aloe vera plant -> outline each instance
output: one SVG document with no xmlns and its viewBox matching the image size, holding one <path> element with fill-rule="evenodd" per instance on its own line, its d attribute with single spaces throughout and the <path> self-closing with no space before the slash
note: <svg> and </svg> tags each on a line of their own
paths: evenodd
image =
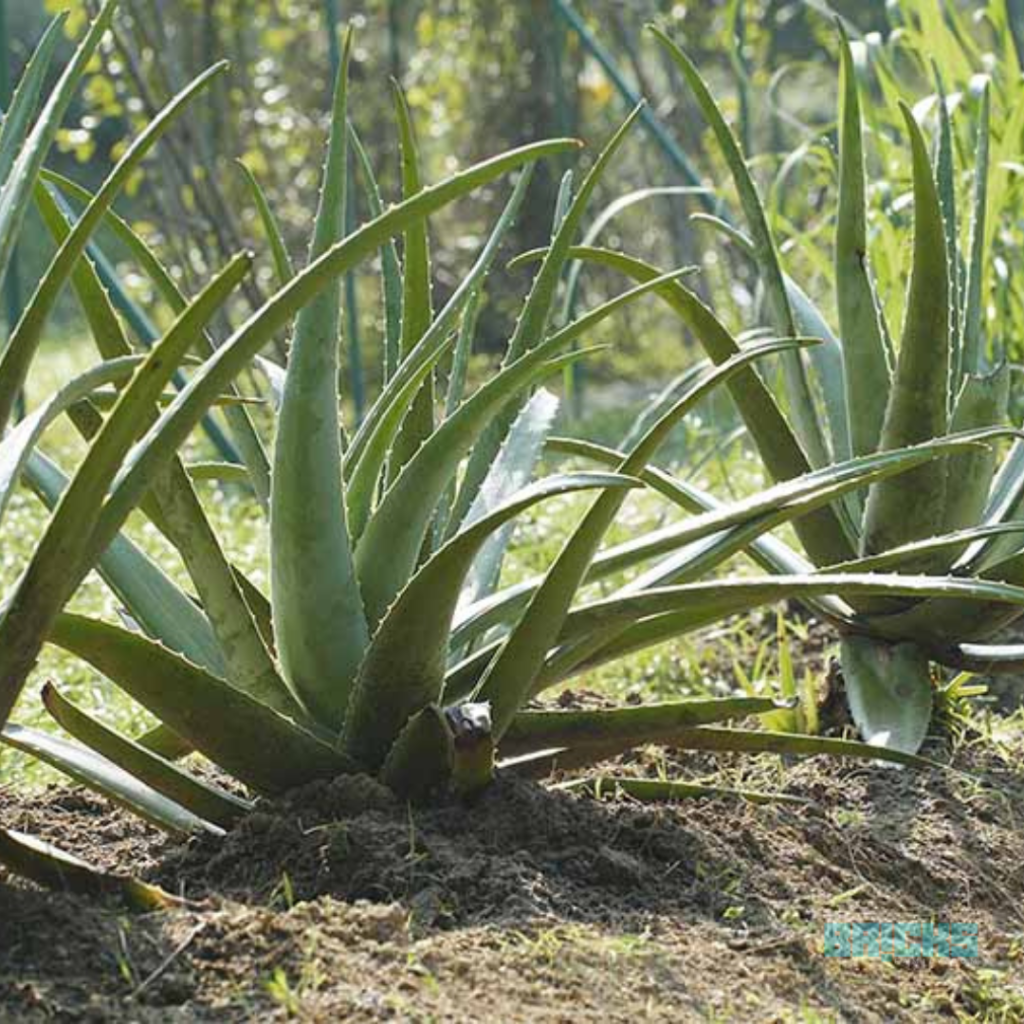
<svg viewBox="0 0 1024 1024">
<path fill-rule="evenodd" d="M 984 667 L 1020 664 L 1024 649 L 982 642 L 1019 615 L 1019 609 L 987 603 L 981 590 L 993 583 L 1020 584 L 1024 570 L 1024 466 L 1021 439 L 1014 440 L 1002 465 L 996 458 L 996 440 L 1007 433 L 1008 369 L 998 362 L 985 324 L 985 246 L 991 226 L 987 202 L 990 136 L 988 92 L 983 93 L 977 136 L 968 243 L 956 219 L 954 151 L 948 107 L 938 103 L 934 167 L 922 127 L 908 107 L 902 106 L 905 137 L 909 141 L 914 215 L 913 248 L 902 327 L 895 341 L 872 278 L 866 216 L 866 172 L 859 90 L 849 43 L 840 28 L 839 192 L 835 218 L 834 282 L 838 320 L 837 331 L 782 266 L 781 251 L 739 144 L 697 68 L 668 36 L 655 27 L 657 42 L 675 63 L 716 139 L 733 179 L 748 233 L 715 218 L 704 217 L 752 260 L 763 288 L 765 319 L 783 337 L 805 332 L 822 343 L 810 361 L 798 349 L 784 354 L 784 396 L 777 397 L 751 372 L 731 384 L 733 397 L 770 476 L 781 481 L 912 446 L 989 430 L 976 446 L 870 483 L 864 500 L 852 492 L 793 524 L 806 554 L 773 543 L 772 572 L 894 573 L 909 584 L 916 574 L 938 574 L 965 588 L 959 596 L 886 596 L 848 591 L 844 601 L 814 602 L 815 610 L 839 627 L 845 686 L 853 716 L 868 743 L 913 753 L 927 733 L 933 697 L 933 666 Z M 736 350 L 712 313 L 671 282 L 658 291 L 695 333 L 712 361 L 720 363 Z M 615 268 L 638 282 L 654 279 L 658 270 L 630 256 L 581 246 L 572 252 L 578 259 Z M 619 456 L 591 450 L 590 457 L 610 464 Z"/>
</svg>

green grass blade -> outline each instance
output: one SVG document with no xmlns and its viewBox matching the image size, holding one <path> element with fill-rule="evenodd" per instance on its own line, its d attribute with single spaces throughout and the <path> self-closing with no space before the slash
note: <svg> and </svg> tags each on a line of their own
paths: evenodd
<svg viewBox="0 0 1024 1024">
<path fill-rule="evenodd" d="M 142 636 L 102 622 L 64 613 L 57 619 L 49 641 L 89 663 L 217 765 L 260 793 L 276 793 L 317 778 L 340 775 L 352 767 L 329 743 L 214 676 Z"/>
<path fill-rule="evenodd" d="M 91 750 L 47 733 L 9 723 L 0 732 L 0 742 L 40 760 L 161 829 L 174 834 L 203 833 L 223 834 L 221 829 L 198 817 L 137 779 L 132 774 Z"/>
<path fill-rule="evenodd" d="M 337 282 L 306 305 L 298 315 L 277 422 L 270 529 L 271 596 L 275 637 L 282 671 L 295 698 L 321 721 L 340 730 L 351 685 L 370 637 L 354 568 L 341 473 L 342 454 L 339 391 L 339 342 L 341 326 L 341 294 Z M 351 37 L 348 33 L 336 85 L 328 151 L 310 255 L 312 261 L 321 256 L 344 236 L 347 154 L 347 98 Z"/>
<path fill-rule="evenodd" d="M 941 207 L 923 135 L 908 107 L 902 108 L 912 146 L 914 174 L 914 256 L 901 344 L 880 443 L 883 449 L 903 447 L 946 434 L 949 424 L 950 329 L 949 310 L 949 287 Z M 933 462 L 901 477 L 878 482 L 869 492 L 861 553 L 872 554 L 941 532 L 946 500 L 946 465 Z"/>
<path fill-rule="evenodd" d="M 44 706 L 57 723 L 78 742 L 197 817 L 223 829 L 228 829 L 243 815 L 253 809 L 252 804 L 190 775 L 166 760 L 152 753 L 133 741 L 121 736 L 78 708 L 51 683 L 47 683 L 41 692 Z"/>
<path fill-rule="evenodd" d="M 110 173 L 61 246 L 38 284 L 35 292 L 0 358 L 0 424 L 7 423 L 46 324 L 61 290 L 107 210 L 149 151 L 202 90 L 227 67 L 222 62 L 207 70 L 173 98 L 134 141 Z M 0 227 L 5 216 L 6 194 L 6 190 L 0 194 Z M 2 262 L 5 235 L 0 231 L 0 267 Z M 17 165 L 12 172 L 12 179 L 21 172 Z"/>
<path fill-rule="evenodd" d="M 881 321 L 882 314 L 870 275 L 867 248 L 866 211 L 866 188 L 861 115 L 856 72 L 848 39 L 840 24 L 841 77 L 839 179 L 839 194 L 835 244 L 835 268 L 836 298 L 844 363 L 849 429 L 853 454 L 862 455 L 878 450 L 891 383 L 890 358 Z"/>
</svg>

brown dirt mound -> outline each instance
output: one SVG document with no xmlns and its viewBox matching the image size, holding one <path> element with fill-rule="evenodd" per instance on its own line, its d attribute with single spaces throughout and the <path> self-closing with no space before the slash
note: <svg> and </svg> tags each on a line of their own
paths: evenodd
<svg viewBox="0 0 1024 1024">
<path fill-rule="evenodd" d="M 806 807 L 751 805 L 719 800 L 655 807 L 593 801 L 513 779 L 502 780 L 474 804 L 409 810 L 368 779 L 348 778 L 305 788 L 279 803 L 266 803 L 225 839 L 174 843 L 75 790 L 57 790 L 31 803 L 4 802 L 0 822 L 44 835 L 107 867 L 126 866 L 194 902 L 189 908 L 145 917 L 0 880 L 0 1020 L 266 1020 L 290 1016 L 312 1020 L 850 1020 L 1024 1020 L 1024 768 L 978 750 L 961 751 L 957 762 L 975 776 L 805 762 L 781 769 L 778 759 L 728 763 L 716 781 L 791 792 L 815 801 Z M 980 925 L 980 959 L 841 960 L 822 956 L 824 922 L 964 920 Z M 633 773 L 654 773 L 667 765 L 650 754 L 624 766 Z M 704 771 L 712 762 L 688 756 L 669 770 Z"/>
</svg>

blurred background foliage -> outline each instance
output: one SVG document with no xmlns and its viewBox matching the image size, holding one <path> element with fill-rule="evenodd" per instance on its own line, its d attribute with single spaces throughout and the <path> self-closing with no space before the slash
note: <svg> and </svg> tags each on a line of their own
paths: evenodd
<svg viewBox="0 0 1024 1024">
<path fill-rule="evenodd" d="M 860 47 L 865 83 L 875 96 L 871 143 L 873 256 L 881 280 L 901 280 L 892 270 L 908 253 L 889 244 L 887 228 L 908 215 L 906 149 L 886 78 L 928 103 L 937 89 L 931 59 L 939 60 L 954 115 L 963 188 L 969 184 L 978 76 L 1003 79 L 995 91 L 994 132 L 1001 141 L 997 220 L 990 245 L 993 301 L 1016 309 L 1005 323 L 1024 322 L 1012 255 L 1019 252 L 1020 118 L 1008 122 L 1021 93 L 1011 16 L 1020 0 L 957 3 L 945 0 L 726 0 L 710 3 L 643 0 L 123 0 L 116 28 L 61 137 L 60 169 L 87 185 L 96 183 L 142 123 L 201 68 L 226 55 L 233 66 L 190 121 L 175 128 L 134 186 L 123 211 L 162 254 L 189 291 L 243 244 L 262 253 L 261 266 L 245 297 L 250 309 L 273 290 L 273 270 L 239 160 L 259 178 L 294 250 L 306 234 L 312 211 L 339 25 L 350 20 L 356 28 L 353 117 L 380 178 L 386 201 L 396 197 L 398 160 L 388 76 L 400 81 L 412 106 L 430 179 L 509 146 L 550 135 L 574 134 L 589 142 L 583 165 L 632 105 L 628 92 L 647 97 L 655 127 L 635 130 L 603 187 L 605 203 L 641 187 L 704 184 L 714 189 L 728 180 L 687 93 L 641 29 L 651 19 L 664 24 L 694 57 L 738 128 L 784 243 L 786 268 L 829 314 L 833 297 L 815 283 L 828 280 L 835 184 L 834 121 L 837 63 L 833 13 L 842 14 Z M 748 263 L 688 216 L 732 202 L 727 190 L 710 198 L 674 195 L 651 198 L 618 214 L 599 239 L 661 265 L 701 264 L 701 286 L 742 330 L 757 325 L 757 289 Z M 587 369 L 596 384 L 587 398 L 605 409 L 669 379 L 692 359 L 685 337 L 655 304 L 635 308 L 606 329 L 609 352 Z M 498 189 L 432 222 L 435 289 L 444 298 L 505 199 Z M 70 6 L 69 33 L 79 33 L 93 0 L 6 0 L 12 71 L 15 75 L 50 12 Z M 478 328 L 477 360 L 498 359 L 511 328 L 510 315 L 530 273 L 520 270 L 495 276 Z M 563 168 L 548 166 L 540 172 L 508 254 L 546 242 Z M 369 277 L 350 284 L 364 366 L 376 366 L 381 332 L 380 297 Z M 583 276 L 583 305 L 610 293 L 619 283 L 590 270 Z M 144 281 L 126 265 L 123 279 L 136 298 L 148 303 Z M 903 294 L 882 296 L 896 323 Z M 365 218 L 366 202 L 357 188 L 351 218 Z M 43 254 L 25 252 L 26 280 Z M 1016 359 L 1021 338 L 1000 338 Z"/>
</svg>

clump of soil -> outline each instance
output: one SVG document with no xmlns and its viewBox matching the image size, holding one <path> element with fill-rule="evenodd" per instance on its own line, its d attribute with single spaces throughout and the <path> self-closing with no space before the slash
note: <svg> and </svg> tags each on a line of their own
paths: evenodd
<svg viewBox="0 0 1024 1024">
<path fill-rule="evenodd" d="M 717 772 L 716 783 L 789 792 L 809 799 L 807 806 L 758 806 L 721 799 L 654 807 L 619 801 L 601 802 L 506 776 L 472 804 L 409 810 L 369 778 L 342 778 L 308 787 L 261 807 L 225 838 L 173 842 L 87 795 L 61 788 L 30 803 L 4 802 L 0 823 L 44 835 L 106 867 L 125 866 L 189 900 L 185 908 L 144 916 L 0 880 L 0 1020 L 262 1020 L 292 1017 L 314 1020 L 820 1020 L 881 1021 L 949 1019 L 1024 1020 L 1024 768 L 997 756 L 989 744 L 958 752 L 964 775 L 807 761 L 781 768 L 777 757 L 715 764 L 705 757 L 648 752 L 612 767 L 635 774 Z M 822 956 L 825 922 L 930 920 L 978 923 L 981 955 L 977 960 L 845 960 Z"/>
</svg>

